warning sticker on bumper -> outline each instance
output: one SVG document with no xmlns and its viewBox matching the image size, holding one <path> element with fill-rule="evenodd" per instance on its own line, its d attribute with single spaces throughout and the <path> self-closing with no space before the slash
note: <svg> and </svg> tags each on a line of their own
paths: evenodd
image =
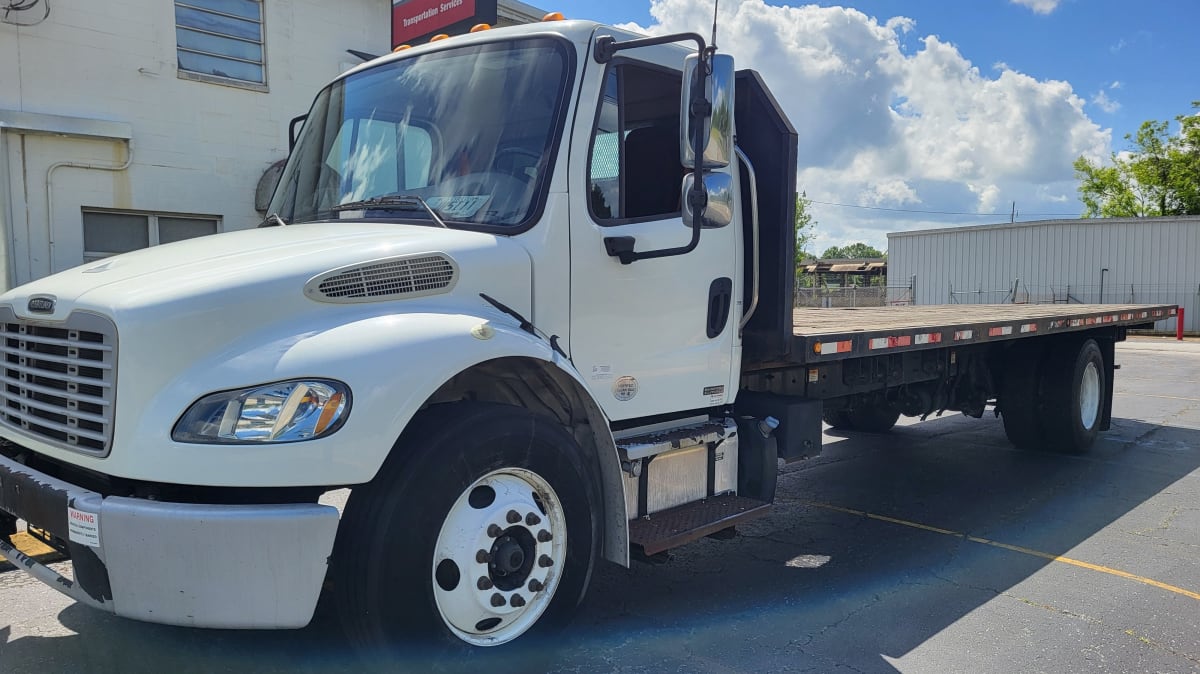
<svg viewBox="0 0 1200 674">
<path fill-rule="evenodd" d="M 97 514 L 83 511 L 73 508 L 68 508 L 68 528 L 70 541 L 90 547 L 96 548 L 100 547 L 99 519 Z"/>
</svg>

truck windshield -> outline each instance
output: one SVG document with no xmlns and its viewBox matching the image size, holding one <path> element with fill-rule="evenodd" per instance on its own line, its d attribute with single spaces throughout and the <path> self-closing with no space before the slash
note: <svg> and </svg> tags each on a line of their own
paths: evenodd
<svg viewBox="0 0 1200 674">
<path fill-rule="evenodd" d="M 569 74 L 567 49 L 560 41 L 548 38 L 531 39 L 468 46 L 416 56 L 376 66 L 333 83 L 317 96 L 267 211 L 278 214 L 291 223 L 333 219 L 392 218 L 434 220 L 426 209 L 404 206 L 405 201 L 385 197 L 418 196 L 449 225 L 519 227 L 535 216 L 544 200 L 552 167 L 553 145 L 560 136 L 565 113 Z"/>
</svg>

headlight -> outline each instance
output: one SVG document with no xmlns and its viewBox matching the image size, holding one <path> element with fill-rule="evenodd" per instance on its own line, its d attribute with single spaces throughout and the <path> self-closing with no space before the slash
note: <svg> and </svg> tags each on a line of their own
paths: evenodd
<svg viewBox="0 0 1200 674">
<path fill-rule="evenodd" d="M 188 443 L 246 444 L 293 442 L 317 438 L 333 433 L 344 423 L 350 409 L 350 391 L 343 383 L 327 380 L 294 380 L 207 395 L 192 404 L 179 420 L 172 434 L 172 440 Z"/>
</svg>

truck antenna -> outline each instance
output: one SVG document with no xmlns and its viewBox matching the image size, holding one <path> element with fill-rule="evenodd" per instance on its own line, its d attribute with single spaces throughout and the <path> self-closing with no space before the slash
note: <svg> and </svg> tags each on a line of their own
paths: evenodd
<svg viewBox="0 0 1200 674">
<path fill-rule="evenodd" d="M 710 42 L 710 48 L 715 50 L 717 46 L 716 38 L 717 34 L 717 12 L 719 4 L 719 0 L 714 0 L 713 26 L 712 31 L 712 38 Z"/>
</svg>

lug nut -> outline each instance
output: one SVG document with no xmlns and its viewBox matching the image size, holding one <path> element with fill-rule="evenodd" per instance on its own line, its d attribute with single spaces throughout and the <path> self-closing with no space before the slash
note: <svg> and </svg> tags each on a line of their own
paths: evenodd
<svg viewBox="0 0 1200 674">
<path fill-rule="evenodd" d="M 537 541 L 543 543 L 551 541 L 552 537 L 551 533 L 547 530 L 540 530 L 537 534 Z"/>
<path fill-rule="evenodd" d="M 499 593 L 494 593 L 491 597 L 490 602 L 493 607 L 501 607 L 505 605 L 506 601 L 503 595 Z"/>
<path fill-rule="evenodd" d="M 514 524 L 520 521 L 521 517 L 519 513 L 515 510 L 510 510 L 506 515 L 506 519 L 509 524 Z"/>
<path fill-rule="evenodd" d="M 491 524 L 487 529 L 487 535 L 492 538 L 500 537 L 502 530 L 497 524 Z"/>
<path fill-rule="evenodd" d="M 545 587 L 542 583 L 536 579 L 531 579 L 528 584 L 528 589 L 533 592 L 540 592 Z"/>
<path fill-rule="evenodd" d="M 553 566 L 554 562 L 549 556 L 545 555 L 541 555 L 539 558 L 538 563 L 539 566 L 545 568 Z"/>
<path fill-rule="evenodd" d="M 524 606 L 526 603 L 522 596 L 518 594 L 511 596 L 510 605 L 517 608 Z"/>
<path fill-rule="evenodd" d="M 481 549 L 477 551 L 476 557 L 476 561 L 481 564 L 489 563 L 492 559 L 492 557 L 488 551 Z"/>
<path fill-rule="evenodd" d="M 485 591 L 492 589 L 493 585 L 492 581 L 489 577 L 483 576 L 478 579 L 477 584 L 478 589 Z"/>
<path fill-rule="evenodd" d="M 528 526 L 534 526 L 539 524 L 542 520 L 534 513 L 531 512 L 526 515 L 525 521 Z"/>
</svg>

